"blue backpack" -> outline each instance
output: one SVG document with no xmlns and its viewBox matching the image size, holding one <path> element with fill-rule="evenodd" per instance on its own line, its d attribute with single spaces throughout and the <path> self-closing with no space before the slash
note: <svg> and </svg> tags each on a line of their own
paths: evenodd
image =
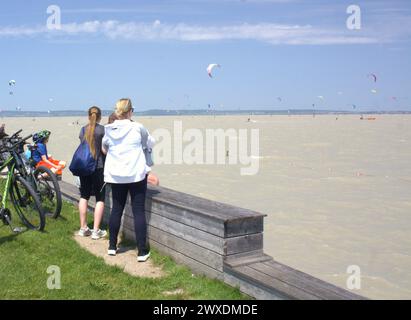
<svg viewBox="0 0 411 320">
<path fill-rule="evenodd" d="M 96 169 L 97 165 L 97 160 L 93 156 L 90 150 L 90 148 L 85 138 L 83 136 L 83 139 L 73 156 L 69 169 L 74 176 L 88 176 L 94 173 Z M 84 136 L 84 126 L 82 130 Z"/>
</svg>

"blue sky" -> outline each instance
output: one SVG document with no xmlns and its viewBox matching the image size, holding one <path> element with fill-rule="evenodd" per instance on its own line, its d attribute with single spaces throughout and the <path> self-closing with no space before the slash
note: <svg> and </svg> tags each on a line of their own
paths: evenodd
<svg viewBox="0 0 411 320">
<path fill-rule="evenodd" d="M 157 109 L 182 109 L 207 108 L 208 103 L 217 109 L 310 109 L 314 103 L 316 109 L 352 110 L 353 103 L 359 110 L 411 110 L 411 8 L 408 0 L 381 1 L 263 0 L 214 0 L 132 1 L 128 0 L 96 1 L 30 1 L 17 0 L 0 2 L 0 109 L 13 111 L 18 106 L 23 109 L 40 111 L 70 109 L 83 110 L 94 104 L 110 110 L 118 98 L 131 97 L 138 110 Z M 361 7 L 361 30 L 347 30 L 347 8 L 351 3 Z M 61 30 L 48 30 L 46 24 L 49 16 L 46 11 L 49 5 L 58 5 L 61 9 Z M 210 80 L 205 70 L 209 63 L 219 63 L 221 67 Z M 11 79 L 17 80 L 11 96 L 8 83 Z M 373 83 L 370 73 L 378 75 L 377 83 Z M 378 94 L 370 93 L 373 88 Z"/>
</svg>

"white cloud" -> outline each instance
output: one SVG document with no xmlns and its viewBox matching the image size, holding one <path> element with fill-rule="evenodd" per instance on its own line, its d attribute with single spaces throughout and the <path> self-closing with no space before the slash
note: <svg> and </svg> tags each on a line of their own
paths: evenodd
<svg viewBox="0 0 411 320">
<path fill-rule="evenodd" d="M 291 25 L 268 23 L 224 25 L 214 25 L 208 26 L 184 24 L 185 23 L 171 24 L 163 23 L 158 20 L 148 23 L 129 22 L 125 23 L 113 20 L 103 21 L 97 21 L 63 24 L 61 30 L 49 30 L 45 27 L 10 27 L 0 28 L 0 37 L 9 37 L 13 36 L 32 37 L 45 35 L 50 37 L 61 38 L 68 36 L 84 36 L 91 35 L 102 36 L 113 40 L 148 41 L 165 41 L 163 40 L 194 42 L 236 40 L 248 40 L 264 42 L 277 45 L 281 44 L 292 45 L 321 45 L 344 44 L 367 44 L 393 41 L 394 37 L 409 36 L 409 31 L 400 31 L 393 34 L 387 31 L 382 33 L 377 32 L 370 29 L 366 32 L 354 32 L 343 29 L 337 30 L 315 27 L 308 25 Z"/>
</svg>

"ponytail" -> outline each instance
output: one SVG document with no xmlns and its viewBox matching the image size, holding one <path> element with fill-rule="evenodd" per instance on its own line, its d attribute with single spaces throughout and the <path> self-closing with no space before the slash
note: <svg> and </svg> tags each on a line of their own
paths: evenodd
<svg viewBox="0 0 411 320">
<path fill-rule="evenodd" d="M 100 108 L 93 106 L 88 111 L 89 120 L 89 124 L 85 132 L 85 138 L 90 148 L 90 150 L 92 154 L 95 159 L 97 158 L 97 151 L 95 147 L 95 141 L 94 134 L 96 125 L 101 119 L 101 112 Z"/>
</svg>

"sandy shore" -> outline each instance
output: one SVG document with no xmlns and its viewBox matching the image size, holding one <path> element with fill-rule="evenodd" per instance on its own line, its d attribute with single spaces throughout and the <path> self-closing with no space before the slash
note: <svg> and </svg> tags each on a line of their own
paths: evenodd
<svg viewBox="0 0 411 320">
<path fill-rule="evenodd" d="M 174 120 L 181 120 L 184 129 L 196 128 L 202 131 L 208 128 L 259 129 L 260 136 L 259 173 L 253 176 L 240 176 L 241 165 L 195 165 L 179 164 L 157 165 L 153 169 L 160 177 L 162 185 L 181 191 L 255 210 L 268 214 L 265 226 L 265 251 L 281 262 L 345 288 L 348 275 L 347 268 L 351 265 L 357 265 L 361 268 L 362 288 L 358 293 L 373 298 L 411 298 L 411 166 L 411 115 L 377 115 L 375 121 L 361 121 L 357 115 L 336 116 L 322 116 L 253 116 L 249 123 L 246 116 L 192 117 L 148 117 L 137 120 L 143 123 L 153 132 L 159 129 L 174 130 Z M 25 134 L 44 129 L 52 131 L 48 150 L 55 158 L 69 160 L 78 144 L 78 136 L 81 126 L 75 123 L 86 124 L 87 118 L 2 118 L 9 133 L 23 128 Z M 66 181 L 73 182 L 71 175 L 68 170 L 63 176 Z"/>
</svg>

